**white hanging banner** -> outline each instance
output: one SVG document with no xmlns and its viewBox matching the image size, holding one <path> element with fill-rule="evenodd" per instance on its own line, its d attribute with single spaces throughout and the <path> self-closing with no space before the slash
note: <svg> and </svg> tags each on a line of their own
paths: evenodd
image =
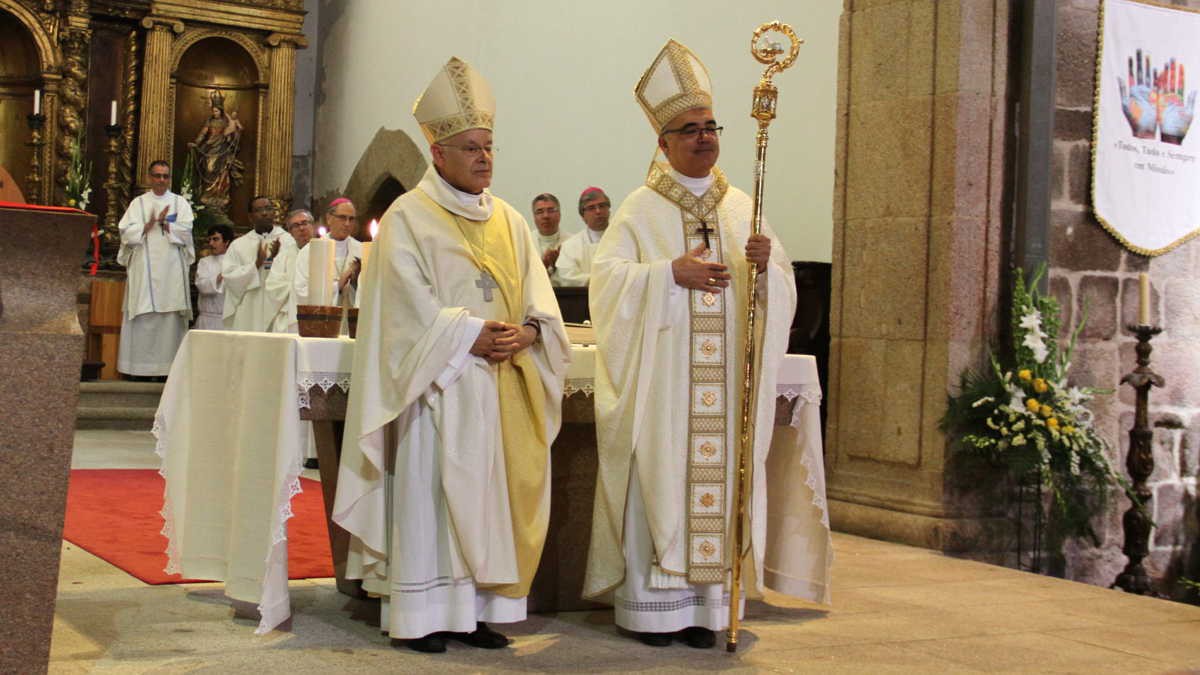
<svg viewBox="0 0 1200 675">
<path fill-rule="evenodd" d="M 1096 218 L 1120 242 L 1134 252 L 1150 257 L 1165 253 L 1200 233 L 1200 132 L 1190 133 L 1200 81 L 1200 12 L 1133 0 L 1105 0 L 1102 6 L 1094 117 L 1092 198 Z"/>
</svg>

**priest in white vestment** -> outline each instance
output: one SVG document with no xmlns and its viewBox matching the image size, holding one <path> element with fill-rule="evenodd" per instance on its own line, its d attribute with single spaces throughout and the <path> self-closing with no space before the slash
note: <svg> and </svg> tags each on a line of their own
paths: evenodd
<svg viewBox="0 0 1200 675">
<path fill-rule="evenodd" d="M 296 308 L 298 304 L 294 287 L 297 264 L 300 253 L 312 237 L 314 220 L 313 214 L 305 209 L 298 209 L 290 212 L 285 220 L 285 229 L 296 246 L 281 247 L 280 252 L 275 258 L 265 284 L 266 291 L 273 304 L 277 304 L 280 308 L 270 326 L 270 332 L 298 334 L 298 322 Z"/>
<path fill-rule="evenodd" d="M 559 228 L 561 216 L 561 210 L 558 198 L 550 193 L 543 193 L 538 195 L 532 200 L 531 207 L 534 223 L 537 230 L 536 242 L 541 259 L 553 286 L 559 285 L 557 266 L 557 261 L 562 243 L 564 239 Z"/>
<path fill-rule="evenodd" d="M 486 190 L 492 179 L 492 125 L 494 102 L 486 81 L 465 62 L 452 57 L 414 105 L 414 114 L 428 140 L 433 163 L 417 186 L 394 201 L 381 220 L 363 287 L 343 452 L 333 519 L 352 535 L 346 577 L 363 579 L 364 590 L 381 596 L 381 628 L 416 651 L 443 652 L 448 638 L 481 648 L 503 648 L 509 641 L 486 624 L 524 621 L 526 601 L 547 532 L 550 489 L 549 447 L 558 432 L 569 345 L 555 299 L 525 219 L 512 207 Z"/>
<path fill-rule="evenodd" d="M 558 260 L 559 285 L 577 287 L 588 286 L 594 254 L 597 246 L 609 223 L 611 201 L 601 188 L 589 187 L 582 192 L 579 199 L 578 210 L 586 226 L 584 230 L 573 235 L 563 242 Z"/>
<path fill-rule="evenodd" d="M 333 288 L 332 305 L 346 308 L 358 306 L 356 295 L 359 273 L 361 269 L 362 243 L 351 235 L 356 228 L 357 221 L 355 205 L 348 198 L 340 197 L 331 201 L 325 212 L 323 219 L 326 231 L 335 244 L 335 265 L 331 273 Z M 298 304 L 311 304 L 310 273 L 310 249 L 306 247 L 297 255 L 294 283 L 294 290 Z M 343 319 L 343 333 L 347 324 Z"/>
<path fill-rule="evenodd" d="M 119 223 L 121 241 L 116 261 L 127 269 L 118 357 L 118 371 L 134 377 L 166 377 L 192 317 L 189 271 L 195 255 L 192 233 L 193 213 L 187 200 L 169 190 L 171 173 L 169 164 L 160 160 L 152 163 L 148 169 L 148 180 L 151 190 L 132 200 Z"/>
<path fill-rule="evenodd" d="M 198 293 L 197 307 L 199 311 L 193 328 L 200 330 L 221 330 L 225 327 L 223 321 L 224 299 L 224 284 L 221 266 L 225 252 L 234 238 L 233 231 L 228 225 L 217 224 L 209 229 L 208 243 L 211 253 L 198 261 L 195 282 Z"/>
<path fill-rule="evenodd" d="M 784 356 L 797 296 L 789 259 L 765 222 L 762 235 L 752 235 L 750 197 L 730 185 L 717 166 L 720 129 L 713 115 L 708 72 L 691 50 L 670 40 L 634 90 L 651 123 L 666 161 L 653 161 L 645 182 L 624 200 L 594 254 L 589 306 L 597 340 L 595 396 L 599 465 L 593 528 L 584 596 L 612 599 L 616 624 L 653 646 L 664 646 L 677 639 L 693 647 L 712 647 L 716 631 L 728 628 L 732 536 L 733 484 L 743 391 L 741 383 L 749 267 L 757 267 L 761 361 L 757 373 L 759 391 L 749 507 L 750 531 L 745 590 L 756 595 L 766 581 L 775 590 L 825 601 L 827 577 L 807 588 L 779 583 L 763 570 L 766 504 L 764 465 L 773 427 L 777 370 Z"/>
<path fill-rule="evenodd" d="M 283 304 L 266 291 L 266 281 L 274 260 L 281 250 L 295 247 L 295 243 L 287 233 L 275 223 L 276 208 L 268 197 L 258 196 L 251 200 L 250 207 L 252 230 L 235 239 L 227 251 L 222 266 L 225 288 L 224 324 L 227 330 L 268 332 Z"/>
</svg>

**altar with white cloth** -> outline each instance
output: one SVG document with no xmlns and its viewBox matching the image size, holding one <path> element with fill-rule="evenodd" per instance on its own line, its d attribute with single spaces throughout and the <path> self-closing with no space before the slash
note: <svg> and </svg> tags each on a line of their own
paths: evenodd
<svg viewBox="0 0 1200 675">
<path fill-rule="evenodd" d="M 261 618 L 256 633 L 268 632 L 290 617 L 287 583 L 287 521 L 291 516 L 290 499 L 299 492 L 305 441 L 302 420 L 314 421 L 327 512 L 333 501 L 343 418 L 355 342 L 350 339 L 302 338 L 296 335 L 193 330 L 188 333 L 175 359 L 155 418 L 156 447 L 165 481 L 163 534 L 168 538 L 168 573 L 225 582 L 227 598 L 257 605 Z M 801 543 L 790 547 L 767 546 L 778 555 L 802 556 L 815 578 L 827 578 L 833 557 L 825 495 L 819 411 L 821 395 L 814 357 L 790 355 L 784 360 L 776 394 L 776 423 L 767 468 L 771 510 L 768 516 L 768 539 L 785 535 Z M 545 549 L 529 600 L 529 611 L 562 611 L 596 606 L 579 598 L 590 532 L 596 463 L 592 394 L 595 347 L 574 345 L 564 394 L 563 429 L 552 448 L 551 520 Z M 331 524 L 330 535 L 337 576 L 342 577 L 346 533 Z M 794 569 L 793 561 L 765 560 L 767 575 L 775 568 Z M 338 589 L 351 593 L 354 586 L 339 578 Z"/>
</svg>

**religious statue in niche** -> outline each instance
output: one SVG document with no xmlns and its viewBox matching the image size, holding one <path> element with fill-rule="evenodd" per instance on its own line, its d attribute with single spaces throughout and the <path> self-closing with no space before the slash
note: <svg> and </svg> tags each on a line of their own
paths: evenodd
<svg viewBox="0 0 1200 675">
<path fill-rule="evenodd" d="M 245 165 L 237 158 L 243 127 L 236 111 L 226 112 L 224 96 L 218 89 L 209 92 L 210 114 L 194 141 L 188 144 L 191 152 L 199 181 L 198 192 L 198 201 L 213 212 L 223 214 L 227 212 L 233 190 L 242 181 Z"/>
</svg>

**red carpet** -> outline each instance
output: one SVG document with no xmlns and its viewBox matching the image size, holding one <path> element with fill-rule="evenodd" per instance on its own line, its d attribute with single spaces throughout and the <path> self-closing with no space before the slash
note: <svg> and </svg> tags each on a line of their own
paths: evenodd
<svg viewBox="0 0 1200 675">
<path fill-rule="evenodd" d="M 167 584 L 197 581 L 165 573 L 167 539 L 160 534 L 164 521 L 160 513 L 163 504 L 164 482 L 156 470 L 79 470 L 71 470 L 63 538 L 148 584 Z M 301 477 L 303 491 L 292 499 L 293 518 L 288 521 L 288 549 L 289 579 L 333 577 L 332 557 L 328 538 L 320 482 Z"/>
</svg>

